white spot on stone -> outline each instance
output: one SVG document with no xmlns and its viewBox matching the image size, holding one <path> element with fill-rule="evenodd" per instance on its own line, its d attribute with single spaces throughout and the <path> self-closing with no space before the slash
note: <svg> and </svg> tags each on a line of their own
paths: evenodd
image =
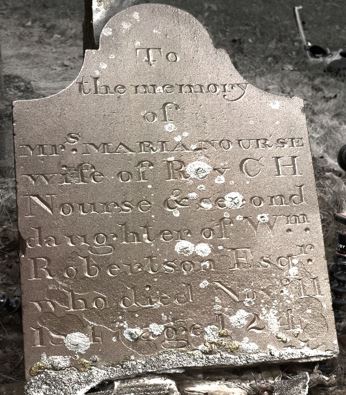
<svg viewBox="0 0 346 395">
<path fill-rule="evenodd" d="M 100 76 L 100 71 L 99 70 L 95 70 L 94 73 L 94 74 L 96 77 Z"/>
<path fill-rule="evenodd" d="M 280 102 L 277 100 L 275 100 L 270 103 L 271 108 L 276 110 L 280 108 Z"/>
<path fill-rule="evenodd" d="M 189 133 L 188 132 L 184 132 L 182 133 L 183 137 L 188 137 L 189 135 Z"/>
<path fill-rule="evenodd" d="M 215 183 L 220 184 L 224 183 L 225 181 L 225 177 L 222 175 L 220 175 L 215 178 Z"/>
<path fill-rule="evenodd" d="M 242 207 L 244 203 L 243 202 L 243 196 L 238 192 L 231 192 L 225 195 L 225 203 L 226 207 L 233 209 L 238 209 Z"/>
<path fill-rule="evenodd" d="M 202 261 L 201 264 L 201 269 L 209 269 L 210 267 L 210 262 L 208 261 Z"/>
<path fill-rule="evenodd" d="M 109 27 L 105 27 L 102 32 L 103 35 L 106 36 L 111 36 L 113 32 L 112 30 L 113 29 Z"/>
<path fill-rule="evenodd" d="M 138 41 L 136 41 L 135 44 L 137 46 L 138 46 L 142 44 Z"/>
<path fill-rule="evenodd" d="M 115 57 L 115 55 L 114 54 L 110 54 L 109 57 L 109 59 L 114 59 Z"/>
<path fill-rule="evenodd" d="M 132 25 L 131 23 L 127 22 L 122 22 L 121 25 L 124 31 L 129 29 Z"/>
<path fill-rule="evenodd" d="M 202 161 L 196 161 L 189 163 L 186 168 L 186 172 L 190 175 L 191 178 L 202 179 L 206 178 L 208 175 L 213 169 L 210 165 Z"/>
<path fill-rule="evenodd" d="M 265 213 L 257 215 L 257 220 L 261 223 L 268 223 L 269 221 L 269 215 Z"/>
<path fill-rule="evenodd" d="M 195 192 L 190 192 L 192 193 L 188 193 L 188 198 L 194 200 L 198 198 L 198 194 Z"/>
<path fill-rule="evenodd" d="M 181 254 L 187 256 L 193 254 L 194 250 L 194 244 L 190 242 L 185 240 L 178 241 L 175 247 L 175 251 L 179 254 Z"/>
<path fill-rule="evenodd" d="M 67 356 L 47 356 L 44 352 L 41 356 L 41 362 L 42 362 L 47 366 L 52 369 L 58 370 L 65 369 L 71 366 L 71 357 Z"/>
<path fill-rule="evenodd" d="M 151 189 L 153 187 L 151 186 L 153 185 L 149 184 L 148 183 L 147 188 Z"/>
<path fill-rule="evenodd" d="M 229 218 L 230 216 L 231 215 L 227 212 L 224 212 L 224 216 L 225 218 Z"/>
<path fill-rule="evenodd" d="M 179 217 L 180 215 L 180 213 L 178 209 L 174 209 L 172 212 L 175 217 Z"/>
<path fill-rule="evenodd" d="M 163 93 L 163 87 L 161 86 L 157 86 L 156 91 L 156 92 L 161 93 Z"/>
<path fill-rule="evenodd" d="M 156 29 L 153 29 L 153 33 L 156 34 L 161 34 L 161 32 Z"/>
<path fill-rule="evenodd" d="M 237 215 L 235 219 L 238 221 L 241 221 L 245 218 L 241 215 L 238 215 L 238 217 Z"/>
<path fill-rule="evenodd" d="M 209 245 L 206 243 L 199 243 L 195 246 L 195 250 L 196 254 L 202 257 L 206 257 L 207 256 L 211 253 L 211 249 Z"/>
<path fill-rule="evenodd" d="M 249 124 L 253 125 L 255 123 L 253 122 L 255 121 L 251 120 L 250 119 Z"/>
<path fill-rule="evenodd" d="M 222 310 L 222 306 L 219 304 L 214 304 L 213 309 L 214 312 L 219 314 Z"/>
<path fill-rule="evenodd" d="M 278 312 L 275 308 L 271 308 L 268 312 L 266 308 L 262 308 L 262 313 L 260 317 L 261 318 L 267 322 L 268 328 L 271 332 L 275 334 L 279 332 L 280 326 L 279 320 L 278 317 Z"/>
<path fill-rule="evenodd" d="M 214 341 L 218 339 L 219 329 L 216 325 L 211 325 L 204 328 L 205 333 L 204 337 L 206 341 Z"/>
<path fill-rule="evenodd" d="M 198 190 L 202 191 L 206 190 L 206 186 L 202 184 L 200 185 L 198 185 L 197 188 Z"/>
<path fill-rule="evenodd" d="M 138 327 L 134 327 L 136 328 L 126 328 L 123 332 L 124 337 L 128 340 L 132 342 L 137 340 L 142 334 L 144 332 Z"/>
<path fill-rule="evenodd" d="M 176 136 L 175 135 L 174 139 L 176 142 L 180 142 L 182 140 L 182 136 L 180 135 Z"/>
<path fill-rule="evenodd" d="M 190 146 L 191 150 L 195 150 L 197 147 L 197 145 L 195 144 L 193 144 Z"/>
<path fill-rule="evenodd" d="M 204 201 L 204 200 L 200 202 L 200 206 L 207 210 L 213 209 L 212 208 L 213 206 L 211 202 L 207 201 Z"/>
<path fill-rule="evenodd" d="M 276 334 L 276 338 L 282 341 L 282 342 L 287 343 L 290 339 L 287 335 L 281 332 L 279 332 Z"/>
<path fill-rule="evenodd" d="M 240 350 L 247 353 L 253 353 L 258 351 L 259 349 L 258 345 L 256 343 L 252 342 L 251 343 L 247 337 L 245 337 L 241 343 L 239 345 Z"/>
<path fill-rule="evenodd" d="M 199 287 L 203 289 L 207 287 L 208 287 L 209 283 L 209 281 L 207 280 L 202 281 L 199 285 Z"/>
<path fill-rule="evenodd" d="M 170 157 L 166 159 L 169 161 L 174 161 L 175 158 L 174 157 Z"/>
<path fill-rule="evenodd" d="M 254 299 L 249 297 L 246 297 L 243 302 L 243 304 L 247 307 L 254 305 L 255 303 Z"/>
<path fill-rule="evenodd" d="M 219 246 L 218 247 L 219 250 L 223 250 L 224 248 L 225 247 L 221 245 Z"/>
<path fill-rule="evenodd" d="M 91 343 L 89 337 L 84 334 L 80 332 L 74 332 L 69 334 L 65 337 L 64 342 L 65 345 L 68 350 L 73 351 L 77 353 L 85 353 L 90 347 Z"/>
<path fill-rule="evenodd" d="M 107 64 L 103 62 L 102 61 L 99 65 L 100 68 L 102 69 L 106 69 L 107 68 Z"/>
<path fill-rule="evenodd" d="M 299 263 L 299 259 L 295 258 L 293 258 L 292 261 L 293 264 L 296 265 Z"/>
<path fill-rule="evenodd" d="M 137 22 L 140 21 L 140 16 L 138 12 L 134 12 L 132 16 L 133 16 L 133 17 Z"/>
<path fill-rule="evenodd" d="M 292 267 L 291 267 L 288 272 L 289 274 L 289 276 L 297 276 L 299 272 L 298 267 L 294 267 L 296 266 Z"/>
<path fill-rule="evenodd" d="M 159 324 L 155 323 L 151 323 L 149 326 L 149 330 L 153 335 L 158 336 L 162 334 L 165 328 L 164 325 Z"/>
<path fill-rule="evenodd" d="M 229 317 L 230 324 L 235 328 L 242 328 L 247 324 L 247 320 L 250 315 L 248 312 L 242 309 L 240 309 L 233 315 Z"/>
<path fill-rule="evenodd" d="M 164 129 L 168 132 L 174 132 L 172 131 L 176 130 L 176 126 L 172 123 L 168 123 L 164 125 Z"/>
</svg>

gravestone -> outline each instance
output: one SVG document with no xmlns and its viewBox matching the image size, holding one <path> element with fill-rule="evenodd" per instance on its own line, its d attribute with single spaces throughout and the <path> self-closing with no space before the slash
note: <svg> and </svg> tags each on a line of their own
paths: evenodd
<svg viewBox="0 0 346 395">
<path fill-rule="evenodd" d="M 81 72 L 74 82 L 60 93 L 43 99 L 14 102 L 14 123 L 19 223 L 21 239 L 21 267 L 26 369 L 34 375 L 46 368 L 63 369 L 69 366 L 85 367 L 106 363 L 116 366 L 112 377 L 186 367 L 223 366 L 246 366 L 263 362 L 308 361 L 330 358 L 338 353 L 311 157 L 302 100 L 268 94 L 247 83 L 238 73 L 223 50 L 215 49 L 206 31 L 190 14 L 172 7 L 154 4 L 131 7 L 112 18 L 102 30 L 99 50 L 87 51 Z"/>
</svg>

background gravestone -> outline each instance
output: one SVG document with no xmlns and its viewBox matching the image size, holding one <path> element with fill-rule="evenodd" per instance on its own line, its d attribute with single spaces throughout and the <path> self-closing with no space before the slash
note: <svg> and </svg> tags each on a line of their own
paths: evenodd
<svg viewBox="0 0 346 395">
<path fill-rule="evenodd" d="M 136 6 L 112 19 L 103 30 L 100 50 L 87 52 L 81 74 L 67 89 L 47 99 L 15 103 L 14 113 L 20 231 L 22 239 L 22 270 L 26 358 L 28 370 L 46 353 L 40 365 L 65 367 L 74 362 L 67 356 L 79 355 L 95 361 L 95 354 L 101 361 L 122 362 L 127 374 L 184 366 L 241 365 L 269 361 L 322 359 L 334 356 L 337 352 L 316 196 L 302 101 L 267 94 L 246 83 L 234 68 L 224 52 L 214 49 L 207 33 L 190 15 L 168 6 Z"/>
</svg>

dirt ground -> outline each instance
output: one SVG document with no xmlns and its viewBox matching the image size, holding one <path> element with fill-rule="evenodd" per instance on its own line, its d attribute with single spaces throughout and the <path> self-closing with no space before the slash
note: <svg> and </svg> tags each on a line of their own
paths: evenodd
<svg viewBox="0 0 346 395">
<path fill-rule="evenodd" d="M 262 89 L 273 93 L 300 96 L 305 100 L 306 110 L 321 210 L 328 262 L 332 265 L 335 240 L 335 227 L 333 221 L 333 213 L 346 208 L 345 174 L 337 166 L 336 159 L 339 148 L 346 143 L 346 112 L 345 105 L 346 91 L 345 78 L 346 72 L 337 74 L 325 72 L 321 66 L 309 64 L 304 54 L 293 16 L 293 6 L 302 4 L 307 36 L 311 42 L 334 50 L 346 47 L 346 26 L 345 22 L 346 4 L 343 0 L 326 1 L 320 0 L 305 0 L 297 2 L 290 0 L 221 0 L 217 1 L 187 0 L 169 0 L 156 2 L 174 5 L 190 12 L 206 26 L 214 40 L 216 46 L 226 49 L 240 73 L 251 83 Z M 3 135 L 11 136 L 11 101 L 21 98 L 30 98 L 48 95 L 57 92 L 72 82 L 81 66 L 83 55 L 82 24 L 84 7 L 83 0 L 0 0 L 0 40 L 3 64 L 4 95 L 2 99 L 0 121 Z M 2 292 L 8 294 L 13 302 L 19 294 L 19 274 L 18 269 L 14 181 L 8 168 L 0 180 L 0 383 L 23 380 L 23 363 L 20 312 L 15 313 L 1 299 Z M 328 371 L 338 373 L 339 384 L 343 384 L 343 365 L 341 357 L 339 365 L 334 364 Z M 339 327 L 341 343 L 344 324 L 340 323 Z M 11 144 L 7 143 L 6 149 L 10 152 Z M 333 394 L 343 394 L 335 389 Z"/>
</svg>

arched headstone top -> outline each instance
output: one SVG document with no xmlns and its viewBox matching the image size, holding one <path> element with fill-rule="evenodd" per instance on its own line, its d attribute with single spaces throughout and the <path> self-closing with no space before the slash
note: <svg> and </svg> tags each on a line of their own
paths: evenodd
<svg viewBox="0 0 346 395">
<path fill-rule="evenodd" d="M 105 79 L 114 78 L 122 85 L 121 81 L 128 80 L 132 81 L 134 85 L 141 85 L 143 78 L 152 78 L 155 71 L 155 82 L 151 84 L 155 92 L 160 93 L 162 86 L 171 93 L 171 89 L 163 82 L 170 78 L 178 77 L 173 93 L 180 92 L 184 94 L 188 92 L 222 97 L 227 101 L 238 101 L 250 91 L 274 101 L 277 96 L 280 100 L 297 103 L 291 107 L 303 108 L 303 101 L 296 97 L 292 98 L 274 95 L 258 89 L 247 82 L 236 69 L 226 51 L 220 48 L 215 48 L 212 39 L 205 28 L 197 19 L 187 12 L 171 6 L 159 4 L 143 4 L 130 7 L 115 15 L 108 21 L 101 31 L 99 49 L 91 50 L 86 50 L 84 61 L 78 76 L 67 88 L 47 98 L 51 98 L 68 93 L 73 93 L 77 85 L 81 88 L 84 95 L 89 92 L 96 93 L 92 86 L 97 79 L 97 85 L 106 86 L 110 95 L 124 94 L 123 90 L 119 87 L 101 83 Z M 34 100 L 26 101 L 26 105 L 47 99 L 42 98 Z M 17 101 L 14 106 L 22 105 L 22 101 Z M 126 90 L 126 94 L 131 94 L 131 88 Z M 86 75 L 90 81 L 85 81 Z"/>
</svg>

